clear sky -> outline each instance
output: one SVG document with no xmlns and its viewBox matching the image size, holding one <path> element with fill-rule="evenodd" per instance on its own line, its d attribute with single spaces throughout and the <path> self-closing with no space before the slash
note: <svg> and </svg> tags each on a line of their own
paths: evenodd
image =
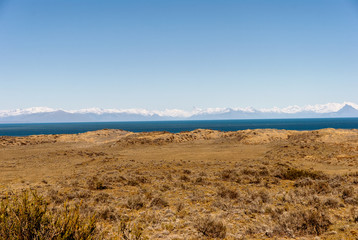
<svg viewBox="0 0 358 240">
<path fill-rule="evenodd" d="M 0 0 L 0 110 L 41 106 L 69 109 L 96 107 L 107 108 L 131 108 L 162 109 L 169 108 L 190 109 L 194 107 L 243 107 L 250 106 L 258 108 L 278 106 L 316 104 L 349 101 L 358 103 L 358 0 L 299 0 L 295 1 L 279 0 L 122 0 Z"/>
</svg>

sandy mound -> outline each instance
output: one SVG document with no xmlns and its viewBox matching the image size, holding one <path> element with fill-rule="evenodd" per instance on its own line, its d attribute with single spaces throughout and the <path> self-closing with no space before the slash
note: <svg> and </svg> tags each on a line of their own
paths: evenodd
<svg viewBox="0 0 358 240">
<path fill-rule="evenodd" d="M 177 133 L 161 132 L 137 133 L 129 133 L 122 138 L 117 141 L 118 144 L 157 144 L 159 145 L 171 143 L 179 143 L 195 141 L 214 140 L 218 139 L 231 141 L 235 141 L 240 142 L 246 144 L 263 144 L 268 143 L 279 140 L 284 140 L 288 138 L 290 131 L 269 129 L 249 130 L 230 132 L 223 132 L 214 130 L 198 129 L 193 131 Z"/>
<path fill-rule="evenodd" d="M 45 135 L 34 135 L 23 137 L 0 136 L 0 146 L 13 146 L 30 145 L 34 145 L 59 142 L 60 143 L 72 143 L 83 142 L 90 143 L 99 144 L 116 141 L 117 139 L 129 133 L 126 131 L 114 129 L 102 129 L 104 130 L 93 131 L 82 133 L 77 134 Z"/>
<path fill-rule="evenodd" d="M 80 142 L 95 143 L 99 144 L 104 143 L 115 141 L 119 138 L 129 133 L 129 132 L 123 130 L 113 129 L 104 129 L 102 130 L 93 131 L 77 134 L 71 134 L 59 135 L 57 139 L 58 142 Z"/>
<path fill-rule="evenodd" d="M 206 129 L 199 129 L 192 131 L 176 133 L 164 132 L 143 132 L 137 133 L 113 129 L 104 129 L 101 130 L 77 134 L 49 135 L 36 135 L 25 137 L 0 137 L 0 146 L 5 146 L 34 145 L 48 143 L 77 143 L 98 144 L 111 143 L 123 145 L 135 145 L 140 144 L 160 145 L 172 143 L 181 143 L 197 141 L 215 140 L 226 141 L 233 141 L 245 144 L 266 144 L 274 142 L 279 142 L 286 141 L 297 144 L 305 144 L 313 142 L 330 143 L 348 142 L 353 143 L 358 143 L 358 130 L 327 129 L 312 131 L 294 131 L 270 129 L 261 129 L 237 131 L 225 132 Z"/>
</svg>

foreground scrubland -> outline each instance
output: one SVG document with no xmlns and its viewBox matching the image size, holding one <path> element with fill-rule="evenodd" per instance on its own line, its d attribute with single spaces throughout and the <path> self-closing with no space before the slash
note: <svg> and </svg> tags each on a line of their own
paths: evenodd
<svg viewBox="0 0 358 240">
<path fill-rule="evenodd" d="M 33 238 L 44 239 L 204 239 L 208 238 L 237 239 L 313 239 L 317 236 L 321 239 L 358 239 L 358 130 L 283 131 L 266 129 L 229 132 L 202 130 L 173 134 L 165 132 L 134 133 L 117 130 L 104 130 L 73 135 L 57 135 L 18 137 L 0 137 L 0 239 L 29 239 Z"/>
</svg>

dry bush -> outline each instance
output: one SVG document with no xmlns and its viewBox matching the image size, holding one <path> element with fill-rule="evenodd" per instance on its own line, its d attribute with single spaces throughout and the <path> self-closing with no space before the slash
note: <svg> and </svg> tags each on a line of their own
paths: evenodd
<svg viewBox="0 0 358 240">
<path fill-rule="evenodd" d="M 134 176 L 136 177 L 129 178 L 127 182 L 127 185 L 132 186 L 139 186 L 141 184 L 150 183 L 151 181 L 147 178 L 143 176 Z"/>
<path fill-rule="evenodd" d="M 56 204 L 63 204 L 65 202 L 65 198 L 64 194 L 59 192 L 58 190 L 52 189 L 48 191 L 47 195 L 51 200 L 53 202 Z"/>
<path fill-rule="evenodd" d="M 258 174 L 257 170 L 255 170 L 250 168 L 246 168 L 242 170 L 241 169 L 241 174 L 243 175 L 247 175 L 254 176 L 258 175 Z"/>
<path fill-rule="evenodd" d="M 143 176 L 137 176 L 135 177 L 136 181 L 137 181 L 142 184 L 146 183 L 150 183 L 151 182 L 150 179 L 147 178 Z"/>
<path fill-rule="evenodd" d="M 78 189 L 74 189 L 69 193 L 67 195 L 67 199 L 71 200 L 74 199 L 89 199 L 91 196 L 91 192 L 90 190 Z"/>
<path fill-rule="evenodd" d="M 94 215 L 87 219 L 80 216 L 79 211 L 79 205 L 72 209 L 65 205 L 65 206 L 62 210 L 52 214 L 47 208 L 48 203 L 40 196 L 35 192 L 24 191 L 20 196 L 7 197 L 0 202 L 0 239 L 96 239 L 100 237 L 96 232 L 96 221 Z"/>
<path fill-rule="evenodd" d="M 134 196 L 132 196 L 128 198 L 126 206 L 131 209 L 133 209 L 137 210 L 143 207 L 144 207 L 145 204 L 142 196 L 138 195 Z"/>
<path fill-rule="evenodd" d="M 233 181 L 235 182 L 239 177 L 238 173 L 236 171 L 229 169 L 227 170 L 223 170 L 223 171 L 219 173 L 219 176 L 222 180 L 227 181 Z"/>
<path fill-rule="evenodd" d="M 271 201 L 271 197 L 268 191 L 266 190 L 260 190 L 258 193 L 258 197 L 260 198 L 263 203 L 267 203 Z"/>
<path fill-rule="evenodd" d="M 169 185 L 165 184 L 164 184 L 160 186 L 160 191 L 165 192 L 171 189 L 171 187 Z"/>
<path fill-rule="evenodd" d="M 106 203 L 110 200 L 109 199 L 113 198 L 107 193 L 102 192 L 100 193 L 95 196 L 94 197 L 94 201 L 97 203 Z"/>
<path fill-rule="evenodd" d="M 195 225 L 194 225 L 198 232 L 202 233 L 205 236 L 211 238 L 225 238 L 226 236 L 226 226 L 222 223 L 224 222 L 211 218 L 213 217 L 207 216 L 206 217 L 198 219 Z"/>
<path fill-rule="evenodd" d="M 342 194 L 341 196 L 345 203 L 353 205 L 358 205 L 358 197 L 355 196 L 355 192 L 353 187 L 351 186 L 349 187 L 347 187 L 342 190 Z"/>
<path fill-rule="evenodd" d="M 169 204 L 166 200 L 161 197 L 156 197 L 151 201 L 150 206 L 150 207 L 163 208 L 169 206 Z"/>
<path fill-rule="evenodd" d="M 98 213 L 97 215 L 102 219 L 104 220 L 115 221 L 120 218 L 119 217 L 117 213 L 116 215 L 116 210 L 111 206 L 103 208 L 99 211 L 97 211 Z"/>
<path fill-rule="evenodd" d="M 189 182 L 190 180 L 190 178 L 186 175 L 182 175 L 180 178 L 181 181 Z"/>
<path fill-rule="evenodd" d="M 297 235 L 303 235 L 308 234 L 319 235 L 325 232 L 329 227 L 332 223 L 326 213 L 321 209 L 307 209 L 305 210 L 300 210 L 296 211 L 286 212 L 279 216 L 277 220 L 278 226 L 275 230 L 276 234 L 280 235 L 284 234 L 290 237 Z"/>
<path fill-rule="evenodd" d="M 185 174 L 191 174 L 191 171 L 186 169 L 184 169 L 183 172 Z"/>
<path fill-rule="evenodd" d="M 88 180 L 87 183 L 89 189 L 92 190 L 101 190 L 106 189 L 108 188 L 103 181 L 104 180 L 100 180 L 97 176 L 94 176 Z"/>
<path fill-rule="evenodd" d="M 185 206 L 184 203 L 180 202 L 177 206 L 176 210 L 178 214 L 180 212 L 184 209 Z"/>
<path fill-rule="evenodd" d="M 347 187 L 342 190 L 342 199 L 345 199 L 350 198 L 354 196 L 354 189 L 351 185 L 350 187 Z"/>
<path fill-rule="evenodd" d="M 348 204 L 354 205 L 358 205 L 358 198 L 356 197 L 350 197 L 352 198 L 348 198 L 344 199 L 344 202 Z"/>
<path fill-rule="evenodd" d="M 143 228 L 139 226 L 134 224 L 130 224 L 124 221 L 121 221 L 119 229 L 121 239 L 126 240 L 140 240 L 145 239 L 143 236 Z"/>
<path fill-rule="evenodd" d="M 331 197 L 329 197 L 325 199 L 323 203 L 324 206 L 331 208 L 338 208 L 340 205 L 340 203 L 338 199 Z"/>
<path fill-rule="evenodd" d="M 146 226 L 151 225 L 153 226 L 161 222 L 161 216 L 158 214 L 157 214 L 155 210 L 150 210 L 152 211 L 145 211 L 140 214 L 136 220 L 139 223 L 143 225 L 141 226 Z"/>
<path fill-rule="evenodd" d="M 257 173 L 258 175 L 263 177 L 264 176 L 269 176 L 270 174 L 269 169 L 268 171 L 267 167 L 261 167 L 259 171 Z"/>
<path fill-rule="evenodd" d="M 234 199 L 238 198 L 239 195 L 238 192 L 235 191 L 224 187 L 220 187 L 218 190 L 217 194 L 221 197 L 223 198 L 227 198 Z"/>
<path fill-rule="evenodd" d="M 278 177 L 285 180 L 295 180 L 304 178 L 319 179 L 323 179 L 327 177 L 322 173 L 323 172 L 306 170 L 292 168 L 288 168 L 281 171 L 277 176 Z"/>
<path fill-rule="evenodd" d="M 358 221 L 358 208 L 355 207 L 351 209 L 351 213 L 353 221 L 353 222 L 357 223 Z"/>
<path fill-rule="evenodd" d="M 315 180 L 313 185 L 312 188 L 317 194 L 326 194 L 331 193 L 332 190 L 330 186 L 326 181 L 322 180 Z"/>
<path fill-rule="evenodd" d="M 299 178 L 301 179 L 297 179 L 294 184 L 295 187 L 303 187 L 312 186 L 314 182 L 311 178 Z"/>
<path fill-rule="evenodd" d="M 201 185 L 203 185 L 208 184 L 206 180 L 202 177 L 199 177 L 195 179 L 194 184 Z"/>
<path fill-rule="evenodd" d="M 332 177 L 329 179 L 329 184 L 332 189 L 336 189 L 347 183 L 348 180 L 345 176 L 341 176 L 337 175 Z"/>
<path fill-rule="evenodd" d="M 212 204 L 212 206 L 219 209 L 223 211 L 227 211 L 231 210 L 233 205 L 229 202 L 227 202 L 220 200 L 216 200 L 218 201 L 214 201 Z"/>
</svg>

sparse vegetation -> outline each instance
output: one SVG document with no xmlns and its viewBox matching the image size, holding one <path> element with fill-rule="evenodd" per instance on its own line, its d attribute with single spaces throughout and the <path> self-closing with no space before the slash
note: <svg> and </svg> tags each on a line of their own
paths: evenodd
<svg viewBox="0 0 358 240">
<path fill-rule="evenodd" d="M 226 226 L 222 223 L 224 222 L 211 218 L 213 217 L 207 216 L 206 217 L 198 219 L 195 225 L 196 229 L 205 236 L 207 237 L 214 238 L 225 238 L 226 234 Z"/>
<path fill-rule="evenodd" d="M 104 182 L 97 177 L 98 176 L 94 176 L 88 180 L 88 185 L 89 189 L 94 190 L 102 190 L 107 188 L 107 186 L 105 186 Z"/>
<path fill-rule="evenodd" d="M 120 224 L 119 232 L 120 234 L 120 238 L 124 240 L 144 240 L 145 238 L 143 235 L 143 230 L 141 227 L 134 224 L 130 224 L 124 221 L 121 221 Z"/>
<path fill-rule="evenodd" d="M 138 195 L 134 196 L 131 196 L 127 201 L 127 207 L 131 209 L 137 210 L 143 207 L 144 207 L 145 203 L 144 205 L 143 197 L 142 197 Z"/>
<path fill-rule="evenodd" d="M 156 197 L 151 201 L 150 206 L 150 207 L 161 208 L 163 208 L 169 206 L 168 202 L 164 199 L 161 197 Z"/>
<path fill-rule="evenodd" d="M 74 207 L 64 206 L 64 208 L 56 212 L 51 212 L 48 208 L 48 203 L 34 191 L 26 191 L 18 196 L 8 196 L 1 200 L 0 211 L 0 238 L 3 239 L 96 239 L 100 237 L 96 232 L 96 220 L 94 215 L 90 217 L 86 218 L 81 217 L 79 211 L 79 206 Z"/>
<path fill-rule="evenodd" d="M 278 219 L 278 226 L 275 231 L 279 234 L 284 234 L 290 237 L 294 237 L 296 235 L 319 235 L 325 232 L 332 223 L 326 213 L 321 209 L 309 209 L 305 210 L 295 210 L 288 212 L 283 213 Z"/>
<path fill-rule="evenodd" d="M 294 180 L 306 178 L 316 179 L 320 179 L 324 178 L 324 174 L 320 172 L 316 171 L 302 170 L 304 169 L 302 169 L 289 168 L 284 170 L 277 176 L 279 177 L 286 180 Z"/>
<path fill-rule="evenodd" d="M 293 238 L 312 239 L 318 235 L 322 240 L 345 239 L 355 239 L 358 226 L 358 173 L 357 144 L 353 141 L 343 141 L 338 144 L 310 140 L 309 144 L 305 142 L 310 135 L 289 138 L 283 137 L 278 141 L 267 142 L 250 142 L 250 137 L 242 137 L 243 132 L 221 133 L 224 137 L 212 140 L 193 140 L 193 132 L 174 135 L 167 133 L 132 133 L 124 140 L 102 144 L 93 143 L 64 145 L 53 143 L 45 146 L 41 145 L 18 151 L 16 145 L 0 153 L 4 155 L 0 161 L 1 180 L 0 195 L 1 206 L 0 215 L 0 239 L 129 239 L 210 239 L 214 238 L 231 239 L 286 239 Z M 10 166 L 15 166 L 19 155 L 26 166 L 36 165 L 24 175 L 21 171 L 9 171 Z M 36 189 L 38 193 L 27 191 L 24 202 L 21 189 Z M 196 137 L 204 136 L 207 130 L 201 130 Z M 42 167 L 41 174 L 31 174 Z M 265 140 L 268 133 L 263 130 Z M 259 133 L 252 136 L 257 140 Z M 279 132 L 287 136 L 286 131 Z M 138 136 L 145 138 L 139 141 Z M 154 141 L 157 136 L 160 140 Z"/>
</svg>

